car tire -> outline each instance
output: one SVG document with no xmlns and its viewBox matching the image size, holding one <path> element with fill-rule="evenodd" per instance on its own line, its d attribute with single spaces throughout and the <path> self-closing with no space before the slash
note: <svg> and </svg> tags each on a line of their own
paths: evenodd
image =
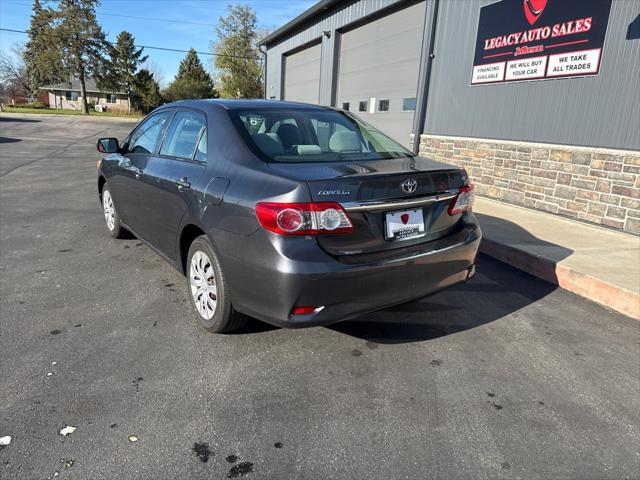
<svg viewBox="0 0 640 480">
<path fill-rule="evenodd" d="M 104 185 L 101 195 L 101 199 L 106 226 L 110 234 L 113 238 L 120 239 L 125 238 L 128 232 L 121 226 L 120 218 L 114 205 L 113 198 L 108 187 Z"/>
<path fill-rule="evenodd" d="M 206 330 L 212 333 L 225 333 L 240 329 L 246 322 L 248 317 L 236 311 L 233 307 L 230 297 L 227 283 L 218 259 L 211 243 L 207 237 L 203 235 L 196 238 L 190 246 L 185 269 L 187 290 L 198 321 Z"/>
</svg>

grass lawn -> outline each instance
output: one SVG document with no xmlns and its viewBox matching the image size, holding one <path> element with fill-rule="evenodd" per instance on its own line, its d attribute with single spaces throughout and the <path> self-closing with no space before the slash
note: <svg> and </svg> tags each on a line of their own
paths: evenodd
<svg viewBox="0 0 640 480">
<path fill-rule="evenodd" d="M 79 110 L 56 109 L 44 108 L 17 108 L 9 106 L 4 106 L 2 111 L 8 113 L 42 114 L 65 115 L 82 115 Z M 127 118 L 141 118 L 143 115 L 135 114 L 130 114 L 115 112 L 97 112 L 93 110 L 90 110 L 88 115 L 93 116 L 118 117 Z"/>
</svg>

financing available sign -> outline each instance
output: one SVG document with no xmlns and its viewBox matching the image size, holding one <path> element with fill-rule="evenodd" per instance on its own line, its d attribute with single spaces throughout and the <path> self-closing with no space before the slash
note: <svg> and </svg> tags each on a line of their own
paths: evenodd
<svg viewBox="0 0 640 480">
<path fill-rule="evenodd" d="M 602 59 L 602 53 L 612 0 L 501 0 L 481 8 L 478 27 L 471 84 L 501 83 L 537 79 L 547 79 L 582 75 L 597 75 Z"/>
</svg>

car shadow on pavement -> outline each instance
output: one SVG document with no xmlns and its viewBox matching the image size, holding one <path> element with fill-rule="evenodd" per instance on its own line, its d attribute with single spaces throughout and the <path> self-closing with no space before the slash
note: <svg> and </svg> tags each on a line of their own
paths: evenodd
<svg viewBox="0 0 640 480">
<path fill-rule="evenodd" d="M 554 264 L 573 254 L 573 250 L 539 239 L 516 223 L 491 215 L 475 214 L 483 230 L 500 233 L 501 243 L 484 241 L 483 249 L 490 249 L 493 257 L 499 258 L 511 264 L 518 265 L 519 269 L 483 254 L 478 255 L 476 276 L 466 283 L 457 285 L 428 297 L 356 319 L 327 327 L 342 333 L 377 343 L 403 343 L 429 340 L 481 326 L 496 321 L 540 300 L 558 288 Z M 506 245 L 525 246 L 529 255 L 525 257 Z M 541 261 L 536 255 L 543 252 L 548 261 Z M 536 256 L 534 262 L 529 259 Z"/>
<path fill-rule="evenodd" d="M 543 298 L 559 287 L 545 282 L 481 254 L 478 258 L 478 273 L 468 282 L 454 286 L 428 297 L 371 314 L 355 320 L 342 322 L 326 327 L 335 331 L 371 342 L 386 344 L 394 344 L 426 341 L 478 327 L 500 319 Z"/>
<path fill-rule="evenodd" d="M 22 141 L 22 139 L 16 138 L 0 137 L 0 144 L 3 143 L 14 143 Z"/>
<path fill-rule="evenodd" d="M 25 118 L 13 117 L 0 116 L 0 122 L 22 123 L 37 123 L 41 122 L 41 120 L 35 119 L 29 119 Z"/>
<path fill-rule="evenodd" d="M 280 327 L 266 323 L 255 318 L 249 317 L 244 325 L 238 329 L 227 333 L 226 334 L 231 336 L 240 335 L 254 334 L 276 330 L 280 329 Z"/>
<path fill-rule="evenodd" d="M 492 251 L 491 256 L 499 259 L 503 258 L 508 259 L 507 263 L 513 264 L 512 261 L 517 261 L 522 255 L 513 258 L 516 248 L 523 249 L 531 255 L 537 256 L 542 253 L 542 258 L 550 259 L 554 262 L 560 262 L 572 254 L 573 250 L 560 245 L 543 240 L 535 236 L 521 226 L 511 221 L 491 215 L 474 213 L 485 234 L 483 241 L 483 252 L 491 247 Z M 555 264 L 550 272 L 538 272 L 546 274 L 540 277 L 552 282 L 556 280 L 555 273 Z M 536 261 L 532 267 L 541 268 L 545 266 L 543 261 Z M 495 240 L 487 242 L 488 237 Z M 520 268 L 527 271 L 528 269 Z"/>
</svg>

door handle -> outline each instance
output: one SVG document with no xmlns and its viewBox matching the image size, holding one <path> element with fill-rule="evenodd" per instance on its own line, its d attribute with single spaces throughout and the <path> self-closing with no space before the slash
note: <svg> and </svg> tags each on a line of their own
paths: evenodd
<svg viewBox="0 0 640 480">
<path fill-rule="evenodd" d="M 179 191 L 183 191 L 190 188 L 191 186 L 190 182 L 189 182 L 187 177 L 181 177 L 180 179 L 175 182 Z"/>
</svg>

